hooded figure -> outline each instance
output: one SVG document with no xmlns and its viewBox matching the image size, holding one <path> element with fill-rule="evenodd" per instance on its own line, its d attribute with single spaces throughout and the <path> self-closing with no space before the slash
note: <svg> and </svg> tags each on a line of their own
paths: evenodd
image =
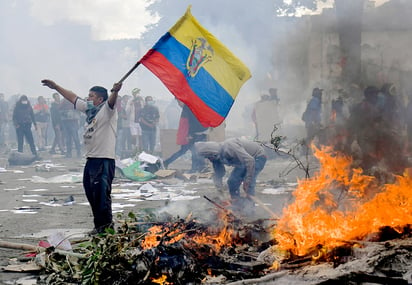
<svg viewBox="0 0 412 285">
<path fill-rule="evenodd" d="M 37 156 L 37 153 L 32 132 L 31 130 L 32 124 L 36 127 L 34 128 L 37 129 L 37 125 L 35 121 L 34 114 L 31 104 L 26 95 L 22 95 L 16 103 L 16 105 L 13 111 L 13 123 L 15 127 L 16 131 L 16 135 L 18 144 L 18 152 L 23 153 L 24 140 L 25 138 L 29 146 L 31 151 L 34 156 Z"/>
<path fill-rule="evenodd" d="M 255 194 L 255 188 L 257 175 L 259 174 L 264 167 L 267 159 L 263 148 L 259 143 L 240 138 L 230 138 L 221 143 L 211 142 L 199 142 L 195 144 L 197 152 L 207 158 L 212 162 L 214 170 L 214 181 L 217 189 L 222 189 L 222 179 L 225 174 L 225 164 L 234 167 L 227 181 L 228 186 L 231 197 L 234 202 L 240 201 L 240 193 L 239 189 L 241 184 L 243 183 L 243 188 L 246 193 L 249 204 L 253 203 L 252 198 Z M 242 206 L 246 205 L 238 205 Z"/>
<path fill-rule="evenodd" d="M 223 184 L 222 180 L 225 174 L 225 168 L 220 158 L 221 143 L 210 141 L 206 142 L 195 142 L 195 151 L 201 156 L 206 158 L 210 160 L 213 166 L 214 174 L 213 179 L 215 186 L 218 191 L 223 191 Z"/>
</svg>

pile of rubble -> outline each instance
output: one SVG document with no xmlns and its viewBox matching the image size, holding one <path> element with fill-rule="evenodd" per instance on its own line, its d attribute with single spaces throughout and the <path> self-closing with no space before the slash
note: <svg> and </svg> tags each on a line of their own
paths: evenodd
<svg viewBox="0 0 412 285">
<path fill-rule="evenodd" d="M 409 235 L 411 229 L 405 228 L 403 235 L 387 227 L 375 235 L 371 235 L 367 241 L 349 241 L 343 246 L 328 249 L 320 245 L 303 256 L 295 256 L 291 252 L 280 250 L 276 245 L 276 241 L 271 238 L 271 234 L 276 226 L 276 220 L 258 220 L 246 223 L 229 211 L 225 211 L 217 207 L 215 224 L 205 224 L 190 216 L 184 219 L 167 216 L 160 217 L 148 212 L 142 212 L 137 216 L 131 212 L 127 217 L 118 217 L 123 219 L 117 231 L 108 231 L 104 234 L 73 240 L 67 246 L 68 238 L 63 237 L 61 241 L 53 244 L 42 242 L 36 247 L 20 247 L 32 252 L 29 264 L 38 268 L 38 284 L 237 284 L 313 284 L 410 284 L 412 277 L 412 240 Z"/>
</svg>

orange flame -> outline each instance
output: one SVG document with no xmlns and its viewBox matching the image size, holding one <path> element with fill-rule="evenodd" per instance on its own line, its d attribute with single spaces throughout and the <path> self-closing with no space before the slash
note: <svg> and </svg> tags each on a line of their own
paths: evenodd
<svg viewBox="0 0 412 285">
<path fill-rule="evenodd" d="M 200 244 L 205 244 L 209 245 L 213 247 L 215 251 L 219 252 L 222 247 L 232 244 L 234 231 L 229 222 L 229 218 L 227 214 L 221 213 L 222 214 L 219 218 L 222 223 L 221 228 L 216 229 L 216 234 L 212 233 L 208 234 L 204 232 L 193 237 L 193 242 Z"/>
<path fill-rule="evenodd" d="M 184 228 L 179 228 L 179 225 L 157 225 L 149 228 L 145 236 L 140 245 L 144 249 L 149 249 L 157 246 L 161 243 L 165 245 L 169 245 L 177 242 L 186 237 L 186 242 L 192 242 L 198 244 L 203 244 L 210 245 L 215 251 L 219 251 L 223 247 L 232 244 L 233 242 L 234 231 L 229 220 L 229 215 L 221 213 L 222 215 L 218 218 L 219 224 L 214 228 L 210 227 L 207 232 L 199 232 L 193 235 L 188 236 L 183 232 Z"/>
<path fill-rule="evenodd" d="M 167 277 L 166 275 L 162 275 L 161 277 L 157 278 L 153 278 L 151 279 L 152 283 L 161 284 L 161 285 L 165 285 L 172 284 L 166 281 Z"/>
<path fill-rule="evenodd" d="M 141 243 L 141 245 L 143 249 L 147 249 L 155 247 L 159 245 L 161 241 L 164 237 L 168 237 L 170 239 L 168 240 L 164 240 L 163 243 L 167 245 L 168 244 L 172 244 L 180 240 L 185 237 L 185 233 L 179 233 L 179 229 L 174 230 L 170 231 L 168 227 L 154 226 L 150 228 L 149 227 L 148 232 L 144 239 Z"/>
<path fill-rule="evenodd" d="M 342 245 L 346 241 L 363 238 L 369 234 L 377 231 L 384 226 L 389 226 L 401 231 L 402 227 L 412 222 L 412 196 L 410 192 L 412 185 L 412 178 L 406 173 L 402 176 L 397 176 L 394 184 L 379 185 L 375 177 L 364 175 L 361 169 L 351 169 L 352 159 L 331 151 L 331 148 L 325 147 L 320 150 L 315 149 L 315 155 L 320 163 L 320 171 L 312 178 L 300 181 L 294 193 L 295 201 L 285 209 L 276 229 L 274 235 L 279 247 L 284 250 L 290 250 L 297 255 L 305 255 L 312 248 L 320 244 L 326 247 L 331 248 Z"/>
</svg>

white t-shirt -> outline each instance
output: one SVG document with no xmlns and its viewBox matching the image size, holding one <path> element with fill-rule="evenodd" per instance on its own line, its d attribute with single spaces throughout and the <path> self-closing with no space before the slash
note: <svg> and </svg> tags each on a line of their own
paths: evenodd
<svg viewBox="0 0 412 285">
<path fill-rule="evenodd" d="M 109 107 L 107 100 L 89 125 L 86 121 L 83 138 L 85 147 L 85 157 L 90 158 L 106 158 L 115 159 L 115 149 L 117 126 L 117 120 L 118 116 L 116 107 L 111 108 Z M 75 103 L 75 109 L 84 112 L 87 110 L 87 101 L 78 98 Z"/>
</svg>

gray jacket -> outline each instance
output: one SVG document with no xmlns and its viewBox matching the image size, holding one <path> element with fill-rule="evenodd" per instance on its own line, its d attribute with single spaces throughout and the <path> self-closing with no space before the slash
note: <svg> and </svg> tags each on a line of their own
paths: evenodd
<svg viewBox="0 0 412 285">
<path fill-rule="evenodd" d="M 224 141 L 221 148 L 220 156 L 224 164 L 229 165 L 235 167 L 245 167 L 246 171 L 245 182 L 250 183 L 254 174 L 255 170 L 255 160 L 257 157 L 264 156 L 265 152 L 263 148 L 259 143 L 240 138 L 231 138 Z"/>
<path fill-rule="evenodd" d="M 255 171 L 255 159 L 260 156 L 264 156 L 265 152 L 263 148 L 259 143 L 240 138 L 230 138 L 221 143 L 213 142 L 200 142 L 195 144 L 196 150 L 199 154 L 207 158 L 212 162 L 215 174 L 214 180 L 216 187 L 222 186 L 222 178 L 225 174 L 224 164 L 236 167 L 245 167 L 246 171 L 245 182 L 250 183 Z"/>
</svg>

